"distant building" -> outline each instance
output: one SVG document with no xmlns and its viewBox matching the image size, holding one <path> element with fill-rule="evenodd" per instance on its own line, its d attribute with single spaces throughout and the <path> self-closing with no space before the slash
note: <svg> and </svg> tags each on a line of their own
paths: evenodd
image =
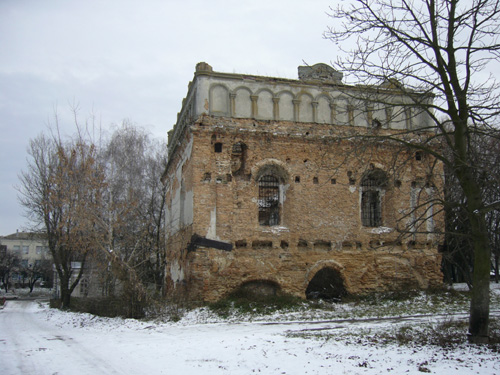
<svg viewBox="0 0 500 375">
<path fill-rule="evenodd" d="M 322 297 L 337 298 L 346 293 L 361 293 L 411 287 L 424 288 L 441 283 L 439 237 L 434 233 L 443 226 L 442 215 L 434 215 L 432 206 L 422 208 L 425 233 L 416 232 L 402 241 L 397 226 L 411 228 L 417 218 L 410 211 L 418 206 L 420 197 L 434 195 L 442 181 L 442 167 L 433 157 L 389 143 L 369 143 L 352 137 L 353 131 L 391 135 L 403 131 L 416 137 L 431 124 L 429 116 L 414 105 L 393 80 L 376 87 L 349 86 L 342 83 L 342 74 L 323 64 L 299 68 L 299 80 L 216 72 L 207 63 L 199 63 L 173 130 L 169 132 L 169 161 L 162 178 L 167 190 L 167 256 L 166 287 L 168 295 L 191 300 L 215 301 L 240 288 L 255 293 L 275 294 L 280 291 L 304 298 Z M 378 100 L 360 101 L 360 93 L 386 96 L 387 106 L 380 105 Z M 396 158 L 406 159 L 404 167 L 394 172 Z M 432 99 L 413 93 L 413 99 L 427 101 Z"/>
<path fill-rule="evenodd" d="M 42 234 L 26 232 L 16 232 L 16 233 L 0 237 L 0 244 L 7 246 L 7 251 L 18 256 L 21 266 L 26 267 L 31 265 L 33 266 L 45 259 L 50 259 L 51 257 L 48 248 L 46 237 Z"/>
<path fill-rule="evenodd" d="M 47 240 L 45 234 L 25 232 L 17 232 L 0 238 L 0 245 L 5 247 L 6 251 L 17 256 L 19 260 L 19 265 L 12 274 L 10 283 L 20 285 L 23 281 L 23 270 L 29 268 L 38 269 L 42 261 L 50 261 L 50 268 L 52 271 L 47 273 L 47 277 L 40 279 L 39 283 L 48 283 L 53 286 L 54 297 L 58 298 L 60 294 L 60 285 L 59 278 L 52 261 L 52 257 L 49 251 Z M 102 275 L 91 261 L 87 261 L 85 267 L 82 278 L 72 294 L 73 297 L 101 296 L 105 287 Z M 71 265 L 73 272 L 71 283 L 75 281 L 81 268 L 81 262 L 77 261 L 72 261 Z M 43 266 L 47 266 L 46 262 Z"/>
<path fill-rule="evenodd" d="M 45 235 L 40 233 L 22 232 L 17 231 L 17 232 L 9 235 L 0 237 L 0 244 L 5 245 L 8 252 L 16 256 L 19 260 L 19 270 L 30 268 L 36 268 L 40 267 L 43 261 L 51 260 L 52 258 L 49 252 L 47 240 Z M 12 277 L 11 282 L 18 283 L 22 281 L 22 272 L 16 272 Z"/>
</svg>

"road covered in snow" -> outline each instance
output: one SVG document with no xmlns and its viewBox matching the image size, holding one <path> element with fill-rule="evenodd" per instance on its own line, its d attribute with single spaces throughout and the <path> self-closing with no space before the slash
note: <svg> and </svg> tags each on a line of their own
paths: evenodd
<svg viewBox="0 0 500 375">
<path fill-rule="evenodd" d="M 401 324 L 419 324 L 442 318 L 425 316 L 405 319 L 374 319 L 322 321 L 234 321 L 209 319 L 201 309 L 188 314 L 178 322 L 157 322 L 115 318 L 102 318 L 89 315 L 49 309 L 46 304 L 33 301 L 8 301 L 0 314 L 0 373 L 4 375 L 31 374 L 43 375 L 126 374 L 186 374 L 322 374 L 410 374 L 433 373 L 442 375 L 451 374 L 500 374 L 500 353 L 488 349 L 466 345 L 445 349 L 430 345 L 417 347 L 379 343 L 357 339 L 349 333 L 357 331 L 372 333 Z M 328 338 L 309 334 L 328 331 Z"/>
</svg>

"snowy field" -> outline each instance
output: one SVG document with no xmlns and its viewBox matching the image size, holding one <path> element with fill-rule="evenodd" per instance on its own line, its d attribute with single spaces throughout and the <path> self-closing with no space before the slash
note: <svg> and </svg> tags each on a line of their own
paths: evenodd
<svg viewBox="0 0 500 375">
<path fill-rule="evenodd" d="M 438 327 L 440 322 L 467 318 L 462 305 L 450 305 L 445 314 L 432 308 L 437 302 L 423 295 L 414 301 L 414 314 L 401 317 L 383 315 L 387 305 L 375 306 L 381 314 L 362 314 L 359 306 L 341 304 L 333 310 L 302 311 L 262 316 L 219 318 L 207 309 L 199 309 L 186 313 L 179 322 L 148 321 L 114 318 L 101 318 L 90 315 L 49 309 L 46 303 L 18 300 L 8 301 L 0 313 L 0 374 L 5 375 L 30 374 L 44 375 L 117 374 L 205 374 L 418 374 L 422 373 L 500 375 L 500 353 L 495 349 L 462 344 L 447 348 L 431 345 L 412 344 L 400 345 L 383 339 L 385 332 L 418 332 L 419 328 Z M 492 291 L 493 314 L 499 315 L 500 288 Z"/>
</svg>

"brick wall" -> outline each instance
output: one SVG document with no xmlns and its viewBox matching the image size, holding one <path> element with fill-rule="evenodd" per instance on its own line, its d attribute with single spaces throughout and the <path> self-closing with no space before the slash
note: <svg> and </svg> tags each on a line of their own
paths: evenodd
<svg viewBox="0 0 500 375">
<path fill-rule="evenodd" d="M 333 270 L 340 278 L 347 293 L 363 293 L 411 286 L 424 288 L 441 283 L 440 258 L 438 251 L 440 237 L 432 233 L 410 234 L 404 229 L 412 219 L 422 216 L 422 228 L 442 228 L 442 215 L 427 218 L 427 203 L 412 216 L 410 208 L 422 203 L 432 194 L 437 194 L 442 183 L 442 168 L 428 155 L 415 156 L 415 152 L 388 142 L 371 143 L 351 137 L 350 127 L 318 124 L 202 116 L 189 126 L 166 172 L 171 226 L 176 228 L 167 239 L 167 288 L 169 295 L 198 300 L 215 301 L 248 282 L 262 280 L 270 282 L 284 292 L 304 297 L 312 279 L 324 268 Z M 384 171 L 388 179 L 381 193 L 382 224 L 376 228 L 361 225 L 361 179 L 372 170 Z M 258 220 L 258 177 L 267 172 L 279 175 L 281 194 L 280 224 L 276 226 L 261 226 Z M 189 252 L 186 247 L 194 233 L 203 237 L 232 244 L 234 248 L 230 251 L 199 247 Z M 172 224 L 178 219 L 174 207 L 181 196 L 180 185 L 184 188 L 183 198 L 192 197 L 192 205 L 184 204 L 185 209 L 191 210 L 192 220 L 179 226 Z M 380 128 L 379 133 L 393 131 Z"/>
</svg>

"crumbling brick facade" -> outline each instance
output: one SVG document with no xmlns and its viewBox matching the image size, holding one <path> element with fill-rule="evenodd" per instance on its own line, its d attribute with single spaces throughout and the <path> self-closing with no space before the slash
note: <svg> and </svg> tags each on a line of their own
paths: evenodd
<svg viewBox="0 0 500 375">
<path fill-rule="evenodd" d="M 406 106 L 393 105 L 390 109 L 368 105 L 345 94 L 362 88 L 342 84 L 342 74 L 323 64 L 299 68 L 299 80 L 291 80 L 214 72 L 207 63 L 199 63 L 174 129 L 169 134 L 169 162 L 162 180 L 167 186 L 167 263 L 166 282 L 168 295 L 194 300 L 215 301 L 242 287 L 254 292 L 275 293 L 279 291 L 305 298 L 319 296 L 335 298 L 345 293 L 362 293 L 407 287 L 424 288 L 441 283 L 439 246 L 440 237 L 436 234 L 442 226 L 442 216 L 435 213 L 428 203 L 417 210 L 422 201 L 439 191 L 435 186 L 442 184 L 442 168 L 432 157 L 391 142 L 376 141 L 354 135 L 389 135 L 402 130 L 422 129 L 429 123 L 426 115 Z M 376 89 L 396 95 L 395 85 L 385 85 Z M 427 230 L 419 232 L 412 227 L 417 221 L 416 214 Z"/>
</svg>

